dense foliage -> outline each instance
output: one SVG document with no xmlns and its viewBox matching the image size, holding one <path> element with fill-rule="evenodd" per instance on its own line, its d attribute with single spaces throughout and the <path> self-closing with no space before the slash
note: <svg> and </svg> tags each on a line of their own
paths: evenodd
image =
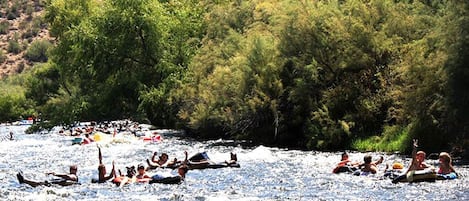
<svg viewBox="0 0 469 201">
<path fill-rule="evenodd" d="M 37 110 L 46 118 L 58 123 L 70 123 L 77 120 L 100 120 L 122 118 L 146 119 L 156 126 L 182 128 L 202 138 L 220 138 L 247 139 L 259 143 L 305 149 L 332 149 L 355 148 L 366 150 L 404 151 L 412 138 L 419 138 L 424 149 L 435 150 L 466 145 L 469 120 L 468 57 L 468 5 L 465 1 L 333 0 L 311 1 L 271 0 L 229 1 L 162 0 L 158 1 L 146 0 L 129 1 L 125 0 L 49 0 L 46 17 L 51 34 L 57 39 L 54 49 L 49 52 L 49 61 L 32 74 L 25 93 L 29 100 L 34 100 Z"/>
</svg>

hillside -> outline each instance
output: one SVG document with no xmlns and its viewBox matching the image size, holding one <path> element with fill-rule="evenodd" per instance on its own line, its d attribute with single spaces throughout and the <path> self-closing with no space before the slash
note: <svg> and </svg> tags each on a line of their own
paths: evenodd
<svg viewBox="0 0 469 201">
<path fill-rule="evenodd" d="M 44 0 L 0 0 L 0 39 L 0 78 L 3 78 L 9 75 L 20 73 L 26 69 L 31 68 L 34 64 L 34 59 L 28 58 L 26 53 L 32 42 L 39 40 L 51 40 L 46 25 L 43 20 L 44 8 Z"/>
</svg>

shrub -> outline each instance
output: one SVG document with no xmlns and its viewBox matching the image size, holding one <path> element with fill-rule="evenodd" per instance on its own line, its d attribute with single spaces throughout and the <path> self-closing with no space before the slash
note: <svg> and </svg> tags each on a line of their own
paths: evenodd
<svg viewBox="0 0 469 201">
<path fill-rule="evenodd" d="M 25 66 L 24 62 L 22 62 L 18 64 L 16 71 L 16 73 L 22 73 L 24 71 L 25 67 Z"/>
<path fill-rule="evenodd" d="M 8 20 L 13 20 L 17 18 L 17 15 L 16 14 L 12 12 L 8 12 L 7 17 Z"/>
<path fill-rule="evenodd" d="M 26 52 L 26 58 L 31 61 L 38 62 L 46 62 L 48 58 L 47 56 L 47 52 L 50 47 L 52 47 L 52 45 L 49 41 L 45 40 L 39 40 L 32 42 L 32 43 L 29 47 Z"/>
<path fill-rule="evenodd" d="M 9 22 L 7 21 L 2 21 L 0 24 L 0 34 L 7 34 L 9 30 Z"/>
<path fill-rule="evenodd" d="M 20 43 L 19 45 L 18 41 L 14 40 L 9 40 L 8 45 L 8 52 L 11 53 L 17 54 L 21 52 L 22 49 L 21 48 Z"/>
<path fill-rule="evenodd" d="M 3 63 L 6 59 L 6 55 L 5 55 L 3 50 L 0 50 L 0 63 Z"/>
</svg>

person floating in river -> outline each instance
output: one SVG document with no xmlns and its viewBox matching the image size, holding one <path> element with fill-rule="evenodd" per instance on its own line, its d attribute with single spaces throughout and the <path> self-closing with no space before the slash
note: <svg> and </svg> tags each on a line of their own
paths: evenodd
<svg viewBox="0 0 469 201">
<path fill-rule="evenodd" d="M 86 133 L 85 136 L 85 138 L 83 138 L 82 144 L 91 144 L 89 143 L 93 142 L 95 141 L 90 137 L 89 133 Z"/>
<path fill-rule="evenodd" d="M 145 168 L 143 164 L 138 165 L 137 171 L 135 171 L 135 166 L 130 167 L 126 167 L 127 169 L 127 175 L 123 175 L 117 176 L 113 179 L 113 183 L 121 187 L 126 184 L 137 183 L 147 183 L 151 184 L 155 183 L 170 184 L 178 184 L 184 181 L 186 173 L 188 172 L 188 167 L 184 164 L 178 167 L 178 175 L 172 175 L 157 173 L 151 177 L 146 174 Z"/>
<path fill-rule="evenodd" d="M 188 161 L 188 155 L 186 150 L 185 153 L 185 158 L 181 165 L 178 166 L 178 175 L 166 175 L 160 174 L 158 173 L 152 176 L 150 181 L 149 182 L 150 184 L 154 183 L 171 184 L 178 184 L 184 181 L 185 179 L 185 177 L 189 169 L 187 165 Z"/>
<path fill-rule="evenodd" d="M 137 167 L 137 173 L 136 177 L 140 183 L 141 182 L 149 181 L 150 180 L 146 180 L 144 179 L 148 179 L 151 177 L 147 175 L 145 169 L 146 169 L 144 165 L 145 164 L 139 164 Z"/>
<path fill-rule="evenodd" d="M 9 133 L 10 137 L 9 140 L 12 141 L 14 140 L 14 136 L 13 138 L 14 133 L 12 131 Z"/>
<path fill-rule="evenodd" d="M 396 183 L 406 181 L 406 182 L 429 181 L 435 181 L 436 177 L 435 171 L 433 167 L 429 165 L 428 166 L 425 162 L 426 153 L 423 151 L 417 151 L 418 145 L 418 141 L 417 139 L 413 139 L 412 161 L 411 162 L 407 170 L 405 173 L 400 175 L 392 180 L 392 183 Z M 417 175 L 416 171 L 419 171 Z"/>
<path fill-rule="evenodd" d="M 353 162 L 349 160 L 349 155 L 346 153 L 348 152 L 343 152 L 341 156 L 341 160 L 333 170 L 333 173 L 349 172 L 353 172 L 357 170 L 358 168 L 359 162 Z"/>
<path fill-rule="evenodd" d="M 423 170 L 429 168 L 431 168 L 431 166 L 426 164 L 425 161 L 426 153 L 423 151 L 417 151 L 418 145 L 418 140 L 414 138 L 413 143 L 412 160 L 410 165 L 406 172 L 407 173 L 410 171 L 419 170 Z"/>
<path fill-rule="evenodd" d="M 237 162 L 237 155 L 234 153 L 230 153 L 230 160 L 221 162 L 218 163 L 211 160 L 206 152 L 199 152 L 194 155 L 187 160 L 186 162 L 188 169 L 200 169 L 213 168 L 234 167 L 240 167 L 240 166 Z M 187 159 L 187 150 L 185 153 Z"/>
<path fill-rule="evenodd" d="M 360 168 L 360 172 L 356 172 L 353 174 L 358 175 L 366 175 L 370 173 L 372 174 L 376 174 L 378 171 L 377 165 L 381 163 L 383 163 L 382 162 L 384 158 L 381 156 L 379 160 L 374 162 L 372 162 L 372 156 L 370 155 L 365 155 L 364 158 L 364 163 L 360 164 L 358 167 Z"/>
<path fill-rule="evenodd" d="M 453 166 L 452 165 L 452 160 L 450 155 L 446 152 L 441 152 L 439 155 L 439 168 L 437 174 L 438 179 L 456 179 L 458 176 Z"/>
<path fill-rule="evenodd" d="M 76 174 L 77 172 L 77 166 L 73 164 L 70 168 L 69 173 L 59 174 L 58 174 L 54 172 L 45 173 L 48 175 L 52 175 L 60 178 L 54 179 L 42 182 L 33 181 L 31 180 L 25 179 L 22 172 L 20 171 L 17 175 L 18 180 L 20 184 L 26 183 L 34 187 L 42 185 L 49 186 L 52 184 L 57 184 L 62 186 L 66 186 L 76 184 L 78 184 L 78 178 Z"/>
<path fill-rule="evenodd" d="M 163 153 L 158 157 L 160 158 L 156 159 L 157 155 L 157 151 L 156 153 L 155 151 L 150 161 L 148 158 L 146 161 L 148 165 L 147 170 L 159 168 L 164 168 L 169 166 L 174 165 L 173 162 L 176 163 L 177 161 L 177 159 L 176 158 L 176 162 L 172 161 L 168 161 L 169 156 L 168 155 L 167 153 Z"/>
<path fill-rule="evenodd" d="M 112 165 L 112 169 L 108 176 L 106 176 L 106 168 L 102 161 L 102 154 L 101 149 L 98 145 L 98 156 L 99 160 L 98 171 L 98 179 L 94 179 L 93 178 L 92 183 L 103 183 L 109 180 L 114 177 L 115 177 L 115 164 L 113 160 Z"/>
</svg>

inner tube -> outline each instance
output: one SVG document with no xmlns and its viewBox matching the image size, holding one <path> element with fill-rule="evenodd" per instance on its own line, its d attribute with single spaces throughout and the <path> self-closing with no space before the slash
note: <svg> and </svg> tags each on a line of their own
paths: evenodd
<svg viewBox="0 0 469 201">
<path fill-rule="evenodd" d="M 209 164 L 207 168 L 215 169 L 219 168 L 232 167 L 238 168 L 241 166 L 237 163 L 228 164 L 226 163 L 219 163 L 217 164 Z"/>
<path fill-rule="evenodd" d="M 63 186 L 68 186 L 73 185 L 80 184 L 79 182 L 63 179 L 52 179 L 47 181 L 46 180 L 46 185 L 51 184 L 55 184 Z"/>
<path fill-rule="evenodd" d="M 372 174 L 372 173 L 368 171 L 356 170 L 357 171 L 353 172 L 353 175 L 358 176 L 368 176 Z"/>
<path fill-rule="evenodd" d="M 101 141 L 101 133 L 98 132 L 94 134 L 93 137 L 94 141 L 96 142 Z"/>
<path fill-rule="evenodd" d="M 406 174 L 403 174 L 393 179 L 392 183 L 405 182 L 435 182 L 437 175 L 434 171 L 430 169 L 425 169 L 427 170 L 410 171 Z"/>
<path fill-rule="evenodd" d="M 452 172 L 448 174 L 437 174 L 437 178 L 435 179 L 440 180 L 452 180 L 458 178 L 458 175 L 454 172 Z"/>
<path fill-rule="evenodd" d="M 207 153 L 205 152 L 200 152 L 196 154 L 188 159 L 190 161 L 195 162 L 199 162 L 207 160 L 210 160 L 210 158 L 209 158 Z"/>
<path fill-rule="evenodd" d="M 81 144 L 83 140 L 83 138 L 79 137 L 75 138 L 72 140 L 72 145 L 79 144 Z"/>
<path fill-rule="evenodd" d="M 178 184 L 182 182 L 183 180 L 184 179 L 180 176 L 174 176 L 164 177 L 160 175 L 156 174 L 157 175 L 152 176 L 152 178 L 149 183 L 151 184 L 155 183 L 170 184 Z"/>
<path fill-rule="evenodd" d="M 333 173 L 352 173 L 354 172 L 359 168 L 351 166 L 347 165 L 343 165 L 345 166 L 339 166 L 333 169 Z"/>
</svg>

